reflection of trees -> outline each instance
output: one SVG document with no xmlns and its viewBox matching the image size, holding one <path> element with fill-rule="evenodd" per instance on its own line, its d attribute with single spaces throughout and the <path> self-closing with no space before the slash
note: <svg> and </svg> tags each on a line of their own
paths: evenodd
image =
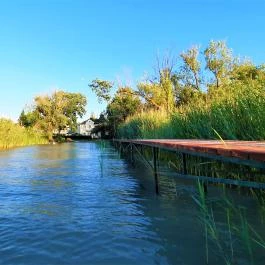
<svg viewBox="0 0 265 265">
<path fill-rule="evenodd" d="M 77 162 L 77 152 L 74 143 L 68 143 L 66 144 L 60 144 L 44 146 L 39 148 L 36 148 L 34 153 L 32 155 L 32 159 L 35 161 L 32 164 L 33 173 L 30 180 L 32 185 L 46 185 L 59 188 L 66 185 L 64 182 L 67 181 L 61 177 L 67 177 L 72 175 L 71 173 L 75 168 L 75 162 Z"/>
<path fill-rule="evenodd" d="M 69 143 L 65 144 L 59 144 L 44 146 L 46 147 L 37 148 L 35 153 L 33 157 L 39 160 L 47 160 L 50 162 L 52 162 L 52 160 L 63 160 L 72 159 L 76 157 L 76 150 L 77 149 L 73 148 L 74 143 Z"/>
<path fill-rule="evenodd" d="M 25 211 L 35 214 L 54 216 L 72 216 L 74 193 L 74 184 L 72 178 L 74 177 L 75 166 L 75 162 L 78 162 L 77 157 L 77 149 L 75 143 L 63 143 L 65 144 L 47 145 L 36 148 L 32 156 L 34 163 L 32 163 L 32 170 L 29 181 L 30 185 L 30 194 L 32 194 L 32 198 L 31 203 L 27 205 Z M 41 195 L 41 198 L 37 198 L 33 195 Z"/>
</svg>

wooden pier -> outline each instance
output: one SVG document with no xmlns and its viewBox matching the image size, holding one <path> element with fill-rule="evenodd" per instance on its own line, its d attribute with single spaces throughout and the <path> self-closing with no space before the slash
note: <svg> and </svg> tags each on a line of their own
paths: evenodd
<svg viewBox="0 0 265 265">
<path fill-rule="evenodd" d="M 125 151 L 126 149 L 129 153 L 132 161 L 134 153 L 140 156 L 145 162 L 151 166 L 154 172 L 156 191 L 158 194 L 158 178 L 159 174 L 158 161 L 158 154 L 159 150 L 164 150 L 177 153 L 182 156 L 181 167 L 181 172 L 175 172 L 174 176 L 184 178 L 202 180 L 204 183 L 209 182 L 218 183 L 255 188 L 265 189 L 265 145 L 265 141 L 230 141 L 208 140 L 183 140 L 161 139 L 136 140 L 118 139 L 113 142 Z M 204 175 L 195 175 L 188 172 L 189 157 L 198 157 L 210 161 L 205 163 L 211 163 L 211 161 L 219 161 L 221 163 L 233 164 L 245 167 L 243 173 L 248 176 L 246 180 L 220 177 L 215 177 Z M 143 147 L 152 148 L 153 157 L 151 163 L 145 157 L 142 151 Z M 258 173 L 259 174 L 259 181 L 253 176 Z M 263 177 L 264 181 L 260 182 L 261 177 Z"/>
</svg>

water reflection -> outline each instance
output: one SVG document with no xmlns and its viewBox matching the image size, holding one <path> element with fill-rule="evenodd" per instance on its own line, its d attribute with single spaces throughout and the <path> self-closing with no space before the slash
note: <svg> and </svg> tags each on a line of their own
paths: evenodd
<svg viewBox="0 0 265 265">
<path fill-rule="evenodd" d="M 77 152 L 76 148 L 74 148 L 75 143 L 68 143 L 66 144 L 58 144 L 45 146 L 45 148 L 36 148 L 34 153 L 34 157 L 36 160 L 43 161 L 59 161 L 76 158 L 77 155 L 76 150 Z"/>
</svg>

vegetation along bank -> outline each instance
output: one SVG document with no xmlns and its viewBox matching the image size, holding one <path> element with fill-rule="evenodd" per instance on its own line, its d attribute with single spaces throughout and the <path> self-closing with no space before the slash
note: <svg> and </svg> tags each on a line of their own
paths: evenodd
<svg viewBox="0 0 265 265">
<path fill-rule="evenodd" d="M 256 66 L 251 61 L 233 56 L 232 52 L 223 41 L 211 41 L 205 49 L 201 50 L 198 46 L 194 46 L 177 56 L 168 55 L 157 59 L 154 76 L 146 76 L 133 87 L 127 84 L 122 84 L 96 78 L 88 85 L 96 94 L 100 102 L 104 100 L 107 104 L 106 110 L 100 116 L 100 124 L 96 129 L 110 132 L 110 137 L 117 138 L 185 138 L 208 139 L 265 140 L 265 65 Z M 49 95 L 35 96 L 33 105 L 24 109 L 20 116 L 18 125 L 1 118 L 0 131 L 1 135 L 0 144 L 1 148 L 48 142 L 54 142 L 54 135 L 58 135 L 66 129 L 74 134 L 77 130 L 77 119 L 83 117 L 87 101 L 85 96 L 79 93 L 72 93 L 59 90 Z"/>
<path fill-rule="evenodd" d="M 23 110 L 20 116 L 17 124 L 7 119 L 0 119 L 0 148 L 4 149 L 18 146 L 22 146 L 36 144 L 43 144 L 51 142 L 54 142 L 55 135 L 59 134 L 66 128 L 74 132 L 77 126 L 77 118 L 83 116 L 85 112 L 86 97 L 79 93 L 71 93 L 63 91 L 56 91 L 50 95 L 37 96 L 34 100 L 34 104 L 26 109 Z"/>
<path fill-rule="evenodd" d="M 198 46 L 194 46 L 175 57 L 169 55 L 157 60 L 155 76 L 148 76 L 138 83 L 136 89 L 126 85 L 116 85 L 116 94 L 111 98 L 111 91 L 116 83 L 98 79 L 93 80 L 90 86 L 100 99 L 108 102 L 105 115 L 114 138 L 186 138 L 209 139 L 265 140 L 265 65 L 256 66 L 250 60 L 242 59 L 233 56 L 232 52 L 223 41 L 211 41 L 202 52 Z"/>
<path fill-rule="evenodd" d="M 43 133 L 32 128 L 26 128 L 7 119 L 0 118 L 0 149 L 5 149 L 14 147 L 30 145 L 39 144 L 44 144 L 48 143 L 48 142 L 47 138 L 43 135 Z"/>
</svg>

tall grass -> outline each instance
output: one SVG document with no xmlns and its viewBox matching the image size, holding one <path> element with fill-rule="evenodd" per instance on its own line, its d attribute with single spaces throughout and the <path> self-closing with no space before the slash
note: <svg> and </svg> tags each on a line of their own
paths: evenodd
<svg viewBox="0 0 265 265">
<path fill-rule="evenodd" d="M 118 130 L 118 136 L 121 138 L 172 138 L 210 139 L 214 139 L 218 138 L 216 131 L 222 139 L 259 140 L 265 140 L 265 87 L 259 88 L 250 88 L 246 86 L 244 87 L 238 87 L 230 89 L 224 89 L 220 91 L 216 91 L 214 95 L 207 95 L 206 99 L 200 99 L 185 106 L 176 108 L 173 113 L 168 114 L 164 111 L 158 111 L 152 110 L 140 113 L 128 118 L 125 123 L 120 126 Z"/>
<path fill-rule="evenodd" d="M 0 149 L 5 149 L 14 147 L 30 145 L 39 144 L 44 144 L 48 142 L 46 137 L 45 137 L 39 132 L 32 129 L 27 129 L 19 125 L 14 123 L 10 120 L 2 118 L 0 118 Z"/>
<path fill-rule="evenodd" d="M 256 260 L 258 260 L 260 255 L 265 249 L 265 243 L 263 238 L 264 234 L 263 232 L 260 236 L 250 223 L 246 212 L 246 208 L 239 205 L 226 195 L 225 186 L 223 195 L 219 195 L 219 200 L 211 200 L 206 197 L 203 189 L 203 185 L 198 181 L 198 194 L 192 197 L 200 209 L 199 219 L 204 228 L 206 257 L 206 264 L 209 264 L 209 249 L 222 259 L 226 265 L 241 264 L 240 259 L 248 260 L 247 264 L 256 264 Z M 222 221 L 218 220 L 223 217 Z M 256 257 L 255 254 L 259 254 Z"/>
<path fill-rule="evenodd" d="M 139 113 L 127 119 L 118 129 L 118 137 L 123 138 L 151 138 L 214 139 L 265 140 L 265 84 L 257 85 L 246 84 L 241 86 L 234 86 L 218 89 L 209 92 L 203 97 L 184 106 L 178 107 L 171 113 L 152 110 Z M 264 191 L 251 191 L 258 202 L 258 210 L 260 214 L 252 221 L 247 212 L 248 209 L 237 203 L 227 196 L 224 187 L 224 194 L 216 200 L 211 201 L 205 194 L 203 184 L 198 183 L 198 193 L 193 198 L 200 210 L 198 216 L 204 231 L 206 264 L 212 264 L 209 258 L 211 253 L 219 258 L 225 265 L 244 264 L 261 264 L 258 259 L 265 250 L 265 240 L 263 231 L 257 231 L 255 227 L 256 221 L 261 228 L 265 221 L 265 202 Z M 187 172 L 192 175 L 203 175 L 215 177 L 252 180 L 254 175 L 256 179 L 263 179 L 264 174 L 260 175 L 255 170 L 247 172 L 245 167 L 222 163 L 218 163 L 190 156 Z M 169 161 L 169 166 L 181 172 L 181 156 L 175 164 L 177 158 L 175 153 L 172 159 L 164 154 L 164 159 L 160 156 L 160 161 Z"/>
</svg>

